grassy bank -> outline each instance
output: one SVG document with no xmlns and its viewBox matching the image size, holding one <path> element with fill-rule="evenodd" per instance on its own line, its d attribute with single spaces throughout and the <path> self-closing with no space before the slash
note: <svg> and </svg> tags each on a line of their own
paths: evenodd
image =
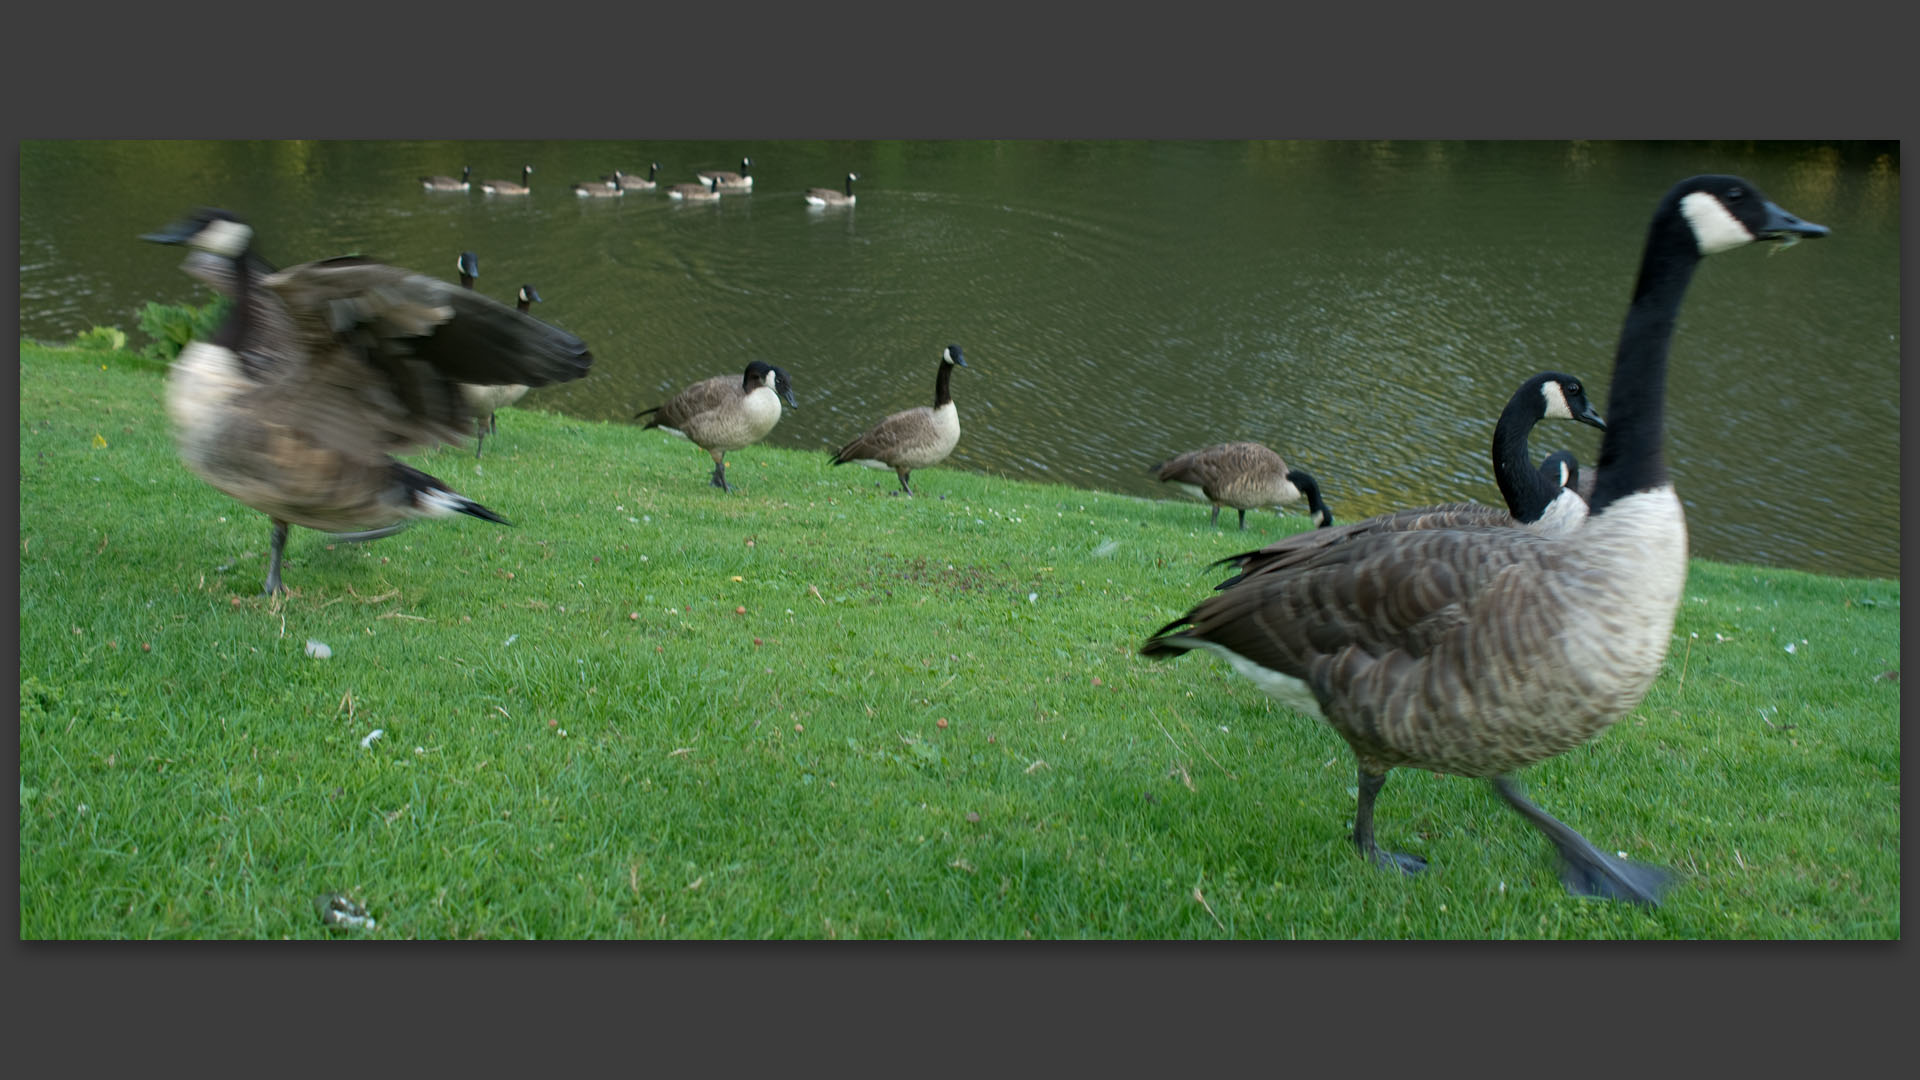
<svg viewBox="0 0 1920 1080">
<path fill-rule="evenodd" d="M 21 933 L 24 937 L 324 937 L 311 898 L 340 890 L 367 904 L 383 937 L 1898 937 L 1898 678 L 1899 583 L 1694 562 L 1666 671 L 1638 710 L 1593 743 L 1523 774 L 1535 800 L 1607 849 L 1677 868 L 1682 881 L 1658 911 L 1574 899 L 1559 887 L 1547 843 L 1479 783 L 1397 770 L 1378 804 L 1381 842 L 1434 863 L 1418 880 L 1374 871 L 1351 850 L 1352 758 L 1339 739 L 1201 655 L 1161 664 L 1138 657 L 1139 642 L 1219 580 L 1207 562 L 1307 525 L 1303 516 L 1250 515 L 1247 533 L 1208 529 L 1205 508 L 931 469 L 915 475 L 919 499 L 891 497 L 892 475 L 826 464 L 826 454 L 759 447 L 731 455 L 736 496 L 707 487 L 705 453 L 660 433 L 507 409 L 483 460 L 445 449 L 412 460 L 515 522 L 431 521 L 374 544 L 338 545 L 296 528 L 287 548 L 288 599 L 262 598 L 268 522 L 198 481 L 173 456 L 156 373 L 128 355 L 21 346 Z"/>
</svg>

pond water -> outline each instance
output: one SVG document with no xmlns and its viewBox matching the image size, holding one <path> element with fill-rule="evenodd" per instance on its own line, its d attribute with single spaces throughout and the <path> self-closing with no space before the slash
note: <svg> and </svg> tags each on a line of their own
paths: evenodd
<svg viewBox="0 0 1920 1080">
<path fill-rule="evenodd" d="M 177 270 L 181 252 L 135 239 L 200 204 L 226 207 L 255 224 L 260 253 L 280 266 L 354 251 L 452 279 L 460 251 L 479 254 L 482 290 L 505 301 L 528 282 L 546 299 L 534 313 L 585 337 L 597 358 L 586 380 L 533 392 L 526 405 L 621 422 L 692 381 L 766 359 L 790 371 L 799 401 L 767 441 L 826 453 L 887 412 L 930 401 L 941 347 L 960 343 L 970 364 L 952 382 L 965 433 L 947 467 L 1166 498 L 1146 470 L 1172 453 L 1223 440 L 1258 439 L 1316 475 L 1339 520 L 1448 499 L 1500 503 L 1487 458 L 1493 422 L 1509 393 L 1531 373 L 1553 369 L 1580 376 L 1600 405 L 1651 209 L 1672 182 L 1701 171 L 1744 174 L 1789 211 L 1833 228 L 1832 237 L 1788 250 L 1744 250 L 1707 260 L 1694 280 L 1672 350 L 1669 453 L 1697 556 L 1855 576 L 1899 577 L 1899 158 L 1896 144 L 1202 142 L 29 142 L 21 144 L 21 333 L 55 342 L 98 323 L 135 331 L 145 301 L 204 303 L 209 294 Z M 571 184 L 658 161 L 663 188 L 709 168 L 735 169 L 750 155 L 754 192 L 701 206 L 638 190 L 617 199 L 578 199 Z M 530 197 L 426 193 L 416 178 L 443 173 L 515 179 L 534 166 Z M 1601 434 L 1581 425 L 1546 423 L 1533 437 L 1535 459 L 1564 446 L 1592 465 Z M 836 186 L 858 172 L 853 208 L 810 209 L 802 190 Z"/>
</svg>

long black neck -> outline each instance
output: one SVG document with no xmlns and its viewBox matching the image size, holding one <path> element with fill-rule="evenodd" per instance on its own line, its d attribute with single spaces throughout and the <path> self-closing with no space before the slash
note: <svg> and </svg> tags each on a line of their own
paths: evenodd
<svg viewBox="0 0 1920 1080">
<path fill-rule="evenodd" d="M 516 310 L 523 313 L 530 313 L 531 301 L 529 297 L 522 295 L 518 300 L 516 306 Z"/>
<path fill-rule="evenodd" d="M 229 260 L 234 272 L 234 280 L 229 314 L 213 337 L 212 342 L 241 356 L 251 327 L 253 302 L 252 295 L 253 260 L 250 247 Z"/>
<path fill-rule="evenodd" d="M 934 407 L 938 408 L 952 402 L 950 391 L 950 381 L 955 365 L 943 361 L 938 372 L 936 382 L 936 393 Z"/>
<path fill-rule="evenodd" d="M 1530 433 L 1541 415 L 1542 399 L 1537 385 L 1530 383 L 1508 401 L 1496 425 L 1491 450 L 1496 482 L 1512 516 L 1521 523 L 1532 523 L 1540 518 L 1557 491 L 1547 487 L 1530 463 L 1528 441 Z"/>
<path fill-rule="evenodd" d="M 1606 414 L 1607 424 L 1597 465 L 1598 477 L 1590 507 L 1596 516 L 1618 498 L 1671 484 L 1663 447 L 1665 431 L 1664 411 L 1668 353 L 1680 306 L 1700 257 L 1695 241 L 1676 204 L 1668 204 L 1652 224 L 1630 307 L 1619 338 Z"/>
</svg>

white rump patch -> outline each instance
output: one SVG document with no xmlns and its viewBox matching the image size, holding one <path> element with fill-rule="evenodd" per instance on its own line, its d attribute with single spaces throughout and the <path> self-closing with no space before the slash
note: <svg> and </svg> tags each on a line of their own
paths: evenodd
<svg viewBox="0 0 1920 1080">
<path fill-rule="evenodd" d="M 1198 485 L 1177 481 L 1168 481 L 1170 486 L 1200 502 L 1211 502 L 1204 490 Z"/>
<path fill-rule="evenodd" d="M 1680 207 L 1692 230 L 1699 250 L 1703 255 L 1721 252 L 1753 242 L 1756 238 L 1752 232 L 1732 214 L 1718 198 L 1706 192 L 1692 192 L 1680 199 Z"/>
<path fill-rule="evenodd" d="M 871 468 L 892 471 L 893 467 L 884 462 L 873 459 L 854 459 L 851 463 Z"/>
<path fill-rule="evenodd" d="M 1213 642 L 1176 636 L 1170 640 L 1207 650 L 1225 659 L 1237 673 L 1251 681 L 1260 690 L 1281 703 L 1315 718 L 1325 719 L 1319 702 L 1303 680 L 1272 670 Z"/>
<path fill-rule="evenodd" d="M 1541 385 L 1541 392 L 1544 399 L 1544 416 L 1563 419 L 1573 419 L 1570 407 L 1565 396 L 1564 389 L 1557 380 L 1548 380 Z"/>
<path fill-rule="evenodd" d="M 437 488 L 425 488 L 420 491 L 418 499 L 428 516 L 446 516 L 462 512 L 468 502 L 465 498 Z"/>
</svg>

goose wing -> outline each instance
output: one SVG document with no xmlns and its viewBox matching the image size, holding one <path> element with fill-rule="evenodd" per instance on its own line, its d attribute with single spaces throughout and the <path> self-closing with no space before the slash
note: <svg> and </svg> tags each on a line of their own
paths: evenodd
<svg viewBox="0 0 1920 1080">
<path fill-rule="evenodd" d="M 833 464 L 864 460 L 884 460 L 900 448 L 931 433 L 932 410 L 924 405 L 889 415 L 843 448 L 835 456 Z"/>
<path fill-rule="evenodd" d="M 720 375 L 693 383 L 653 412 L 653 417 L 646 426 L 651 427 L 668 427 L 685 432 L 687 424 L 696 422 L 696 418 L 722 408 L 730 399 L 739 398 L 742 387 L 742 378 L 735 375 Z"/>
<path fill-rule="evenodd" d="M 1375 535 L 1454 528 L 1516 527 L 1518 523 L 1505 509 L 1476 503 L 1450 503 L 1391 512 L 1346 525 L 1311 530 L 1286 537 L 1261 549 L 1226 557 L 1212 565 L 1234 565 L 1240 572 L 1216 587 L 1222 591 L 1244 578 L 1295 566 L 1327 548 Z"/>
</svg>

